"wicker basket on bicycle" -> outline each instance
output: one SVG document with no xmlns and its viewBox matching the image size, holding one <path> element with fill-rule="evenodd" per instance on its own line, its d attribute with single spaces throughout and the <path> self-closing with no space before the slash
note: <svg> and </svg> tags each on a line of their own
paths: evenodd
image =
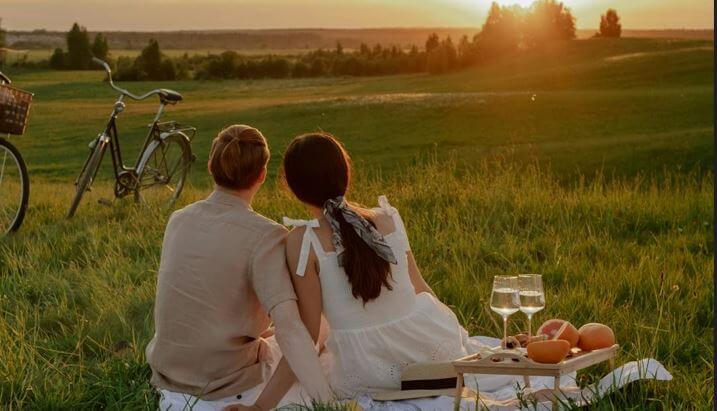
<svg viewBox="0 0 717 411">
<path fill-rule="evenodd" d="M 33 94 L 13 87 L 5 84 L 0 84 L 0 133 L 4 134 L 6 133 L 18 135 L 23 135 L 28 122 L 29 111 L 33 96 Z"/>
</svg>

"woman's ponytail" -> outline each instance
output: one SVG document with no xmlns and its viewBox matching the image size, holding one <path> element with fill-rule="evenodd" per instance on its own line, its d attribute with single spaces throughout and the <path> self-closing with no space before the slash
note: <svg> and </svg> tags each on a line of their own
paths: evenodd
<svg viewBox="0 0 717 411">
<path fill-rule="evenodd" d="M 334 241 L 334 245 L 340 244 L 343 250 L 336 249 L 351 286 L 353 296 L 362 300 L 364 304 L 378 297 L 383 287 L 390 289 L 391 262 L 396 262 L 392 252 L 375 229 L 375 225 L 369 211 L 343 203 L 343 197 L 334 207 L 326 207 L 327 201 L 336 200 L 346 194 L 350 183 L 350 159 L 344 148 L 334 137 L 327 133 L 312 133 L 297 137 L 291 142 L 284 155 L 283 164 L 283 177 L 289 188 L 300 200 L 313 206 L 326 209 L 327 219 L 333 220 L 332 231 L 340 236 L 340 241 Z M 352 221 L 346 221 L 346 214 Z M 356 228 L 362 224 L 364 228 Z"/>
</svg>

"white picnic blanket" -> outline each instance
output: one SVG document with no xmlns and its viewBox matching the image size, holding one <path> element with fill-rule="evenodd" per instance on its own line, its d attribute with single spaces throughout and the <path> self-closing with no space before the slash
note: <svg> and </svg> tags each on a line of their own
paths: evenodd
<svg viewBox="0 0 717 411">
<path fill-rule="evenodd" d="M 465 411 L 484 410 L 500 411 L 520 409 L 519 394 L 528 401 L 532 410 L 534 404 L 529 398 L 536 398 L 535 408 L 539 410 L 550 410 L 552 406 L 554 379 L 550 377 L 530 377 L 531 388 L 524 388 L 523 378 L 519 376 L 481 376 L 480 388 L 476 386 L 476 380 L 469 375 L 465 375 L 465 382 L 467 387 L 479 393 L 479 404 L 477 408 L 476 399 L 463 399 L 461 409 Z M 562 401 L 572 400 L 575 405 L 588 405 L 594 400 L 637 380 L 650 379 L 666 381 L 672 379 L 671 374 L 656 360 L 650 358 L 637 361 L 628 362 L 609 373 L 596 384 L 580 389 L 576 383 L 575 372 L 562 377 L 560 382 Z M 159 409 L 175 411 L 191 410 L 196 411 L 217 411 L 230 404 L 237 403 L 248 405 L 254 402 L 264 386 L 258 386 L 243 395 L 239 401 L 235 396 L 215 401 L 203 401 L 187 395 L 162 390 Z M 381 402 L 372 400 L 367 394 L 356 399 L 365 411 L 453 411 L 454 398 L 448 396 L 411 400 Z M 307 397 L 296 383 L 278 405 L 288 410 L 295 409 L 291 404 L 308 404 Z M 489 346 L 496 346 L 500 344 L 500 339 L 479 336 L 471 338 Z M 278 350 L 278 346 L 271 341 L 272 348 Z"/>
<path fill-rule="evenodd" d="M 481 379 L 483 387 L 476 387 L 474 380 L 467 374 L 465 380 L 467 387 L 479 392 L 480 405 L 476 408 L 476 399 L 463 399 L 461 409 L 467 411 L 479 409 L 497 410 L 520 410 L 521 403 L 518 397 L 519 392 L 533 410 L 533 404 L 537 410 L 550 410 L 552 405 L 554 381 L 552 377 L 530 377 L 531 388 L 524 388 L 523 377 L 496 376 L 486 379 L 485 375 Z M 572 373 L 562 377 L 560 382 L 561 392 L 559 399 L 567 403 L 569 397 L 575 405 L 584 406 L 603 396 L 632 382 L 642 379 L 652 379 L 664 381 L 671 380 L 673 376 L 656 360 L 649 358 L 626 363 L 606 375 L 596 384 L 580 389 L 575 380 L 576 373 Z M 374 401 L 368 396 L 361 396 L 357 402 L 367 411 L 426 411 L 453 410 L 454 398 L 445 396 L 424 399 L 380 402 Z M 500 344 L 500 340 L 489 337 L 471 337 L 483 343 L 493 346 Z M 535 405 L 529 398 L 536 398 Z"/>
</svg>

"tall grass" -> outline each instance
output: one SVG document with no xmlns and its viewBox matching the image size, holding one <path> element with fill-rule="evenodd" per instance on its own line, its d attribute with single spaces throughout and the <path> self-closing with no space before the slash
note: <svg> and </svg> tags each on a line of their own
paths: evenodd
<svg viewBox="0 0 717 411">
<path fill-rule="evenodd" d="M 493 274 L 535 272 L 544 274 L 547 306 L 535 322 L 559 316 L 579 325 L 590 321 L 611 325 L 621 346 L 619 362 L 650 356 L 662 361 L 675 377 L 670 383 L 638 382 L 606 398 L 595 408 L 712 408 L 713 231 L 712 176 L 668 173 L 658 181 L 638 178 L 605 180 L 598 177 L 565 186 L 554 176 L 535 167 L 518 168 L 494 162 L 467 171 L 438 162 L 413 167 L 393 176 L 360 176 L 350 197 L 365 204 L 375 204 L 377 195 L 386 194 L 403 215 L 421 271 L 443 301 L 450 305 L 472 334 L 497 335 L 501 332 L 487 306 Z M 123 200 L 108 208 L 87 200 L 73 221 L 62 220 L 71 196 L 70 186 L 41 183 L 33 185 L 33 202 L 21 234 L 0 241 L 0 409 L 154 409 L 157 399 L 148 382 L 150 373 L 144 358 L 144 348 L 151 335 L 155 278 L 166 214 L 148 212 Z M 277 185 L 266 186 L 260 193 L 254 208 L 271 218 L 306 215 L 301 206 Z M 207 195 L 207 189 L 187 188 L 182 201 L 192 202 Z M 526 325 L 518 314 L 509 323 L 513 333 Z M 602 375 L 608 369 L 597 366 L 592 375 Z"/>
</svg>

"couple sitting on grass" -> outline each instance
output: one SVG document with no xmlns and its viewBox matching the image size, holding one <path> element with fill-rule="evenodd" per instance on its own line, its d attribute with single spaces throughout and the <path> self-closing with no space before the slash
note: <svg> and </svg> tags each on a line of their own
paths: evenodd
<svg viewBox="0 0 717 411">
<path fill-rule="evenodd" d="M 482 345 L 469 337 L 451 310 L 439 301 L 423 278 L 412 253 L 403 220 L 385 197 L 378 198 L 378 208 L 363 208 L 346 199 L 351 179 L 350 158 L 340 141 L 325 132 L 298 136 L 289 144 L 283 159 L 283 176 L 289 189 L 314 217 L 310 221 L 285 219 L 285 224 L 295 227 L 291 231 L 255 212 L 250 204 L 265 180 L 270 153 L 265 139 L 258 129 L 236 124 L 221 131 L 212 144 L 208 168 L 217 186 L 210 196 L 173 213 L 166 228 L 158 277 L 155 311 L 155 335 L 145 351 L 152 370 L 152 383 L 161 391 L 160 410 L 217 410 L 268 410 L 282 404 L 328 402 L 401 390 L 401 371 L 409 364 L 453 360 L 481 349 Z"/>
</svg>

